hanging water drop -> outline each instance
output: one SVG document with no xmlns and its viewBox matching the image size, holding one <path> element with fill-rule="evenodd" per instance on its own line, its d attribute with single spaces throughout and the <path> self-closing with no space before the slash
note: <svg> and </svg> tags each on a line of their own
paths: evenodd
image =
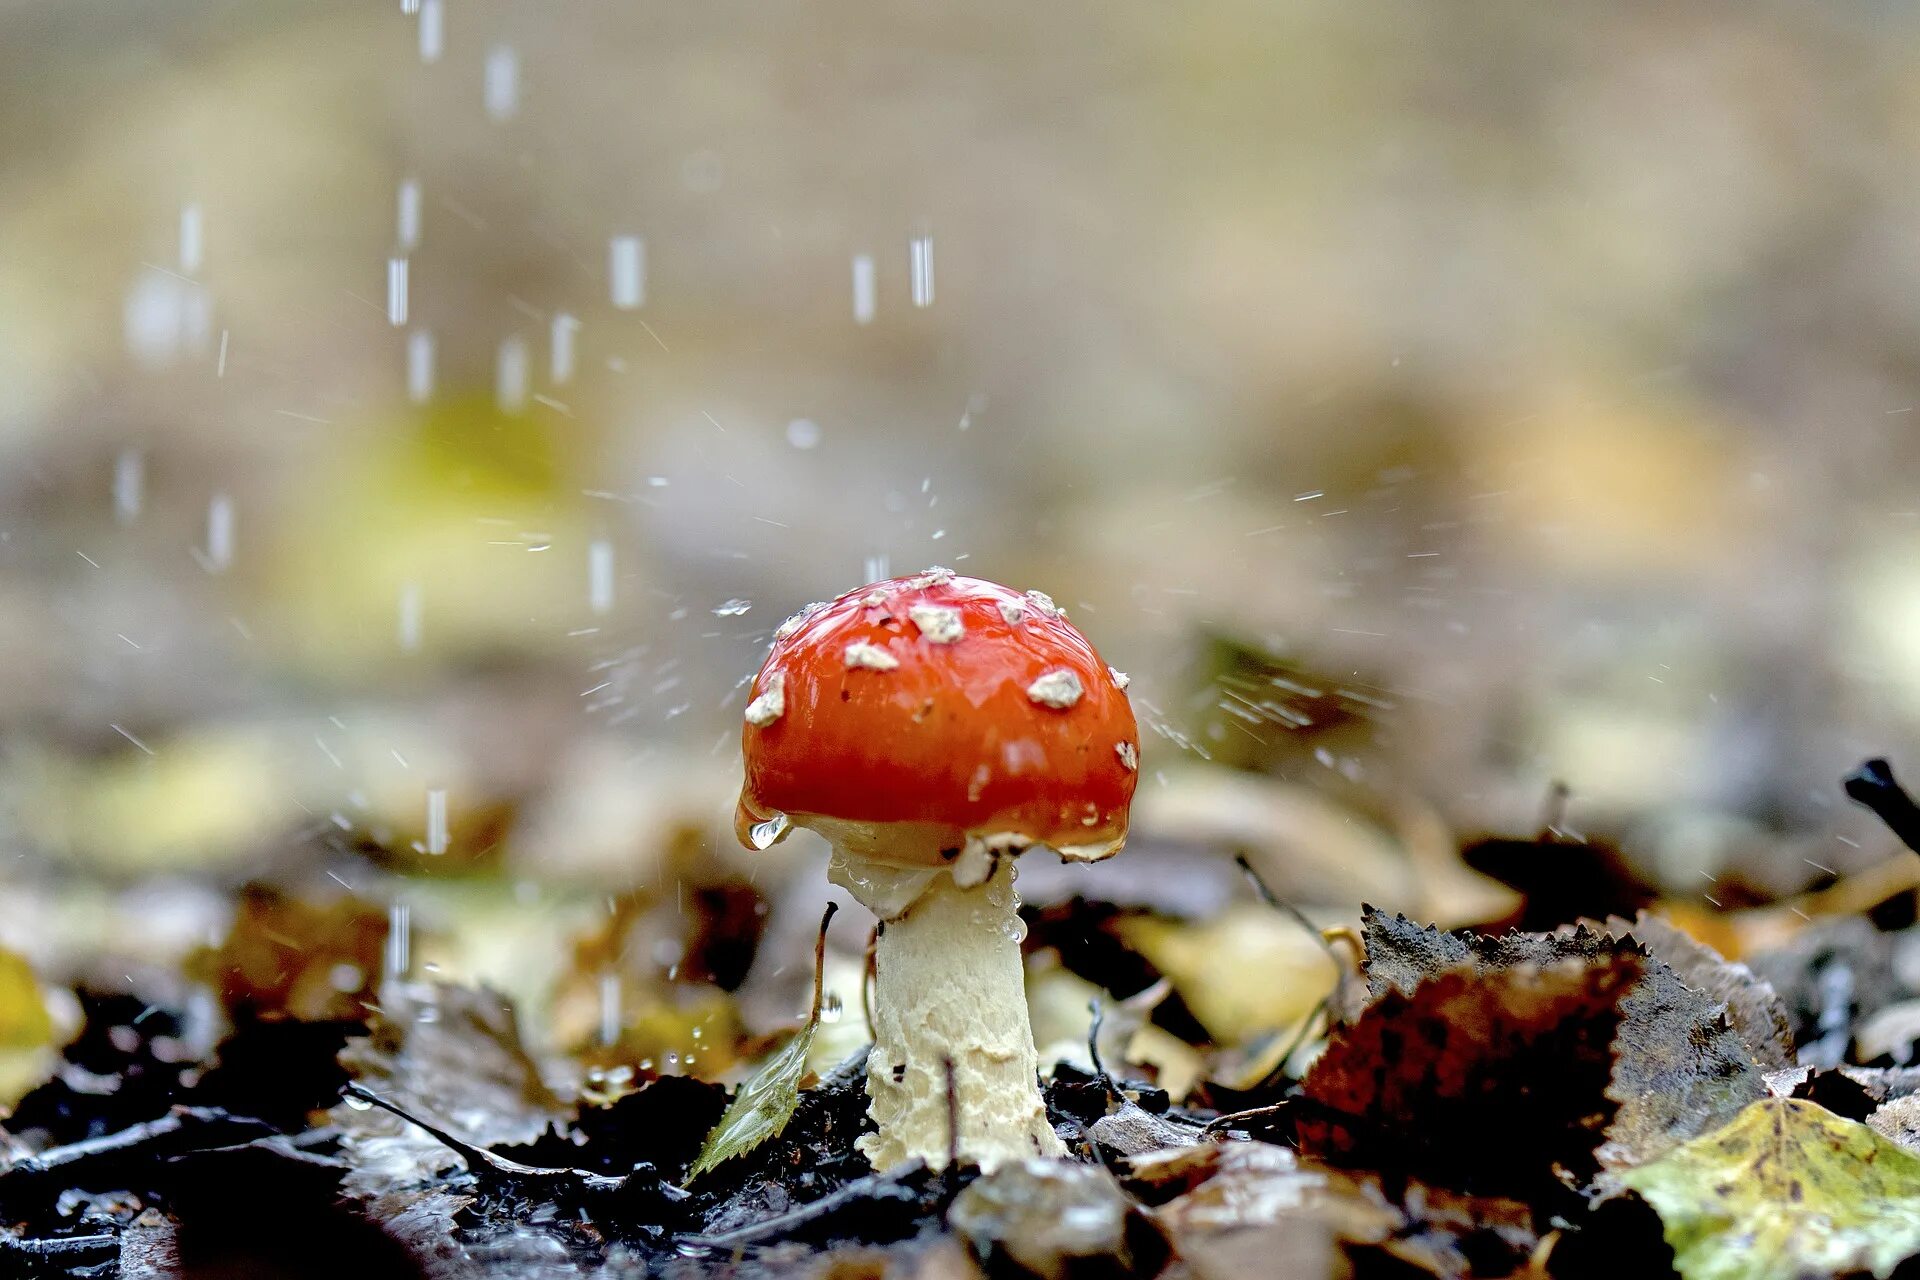
<svg viewBox="0 0 1920 1280">
<path fill-rule="evenodd" d="M 748 844 L 756 851 L 764 851 L 780 841 L 790 829 L 791 824 L 789 818 L 783 813 L 777 813 L 766 819 L 755 823 L 750 828 Z"/>
</svg>

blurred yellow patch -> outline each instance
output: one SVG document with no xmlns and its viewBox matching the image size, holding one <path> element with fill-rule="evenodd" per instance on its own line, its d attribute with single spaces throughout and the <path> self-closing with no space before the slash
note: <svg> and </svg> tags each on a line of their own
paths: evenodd
<svg viewBox="0 0 1920 1280">
<path fill-rule="evenodd" d="M 1741 489 L 1751 470 L 1740 455 L 1741 439 L 1704 415 L 1701 406 L 1683 402 L 1627 403 L 1575 395 L 1550 398 L 1534 413 L 1502 414 L 1479 432 L 1477 471 L 1498 479 L 1498 508 L 1505 516 L 1496 542 L 1505 553 L 1542 560 L 1556 570 L 1604 578 L 1701 574 L 1723 567 L 1753 546 L 1751 522 Z"/>
<path fill-rule="evenodd" d="M 394 662 L 411 648 L 442 660 L 536 650 L 558 642 L 586 614 L 588 525 L 579 494 L 563 480 L 569 469 L 556 434 L 543 428 L 534 414 L 507 416 L 469 397 L 436 407 L 416 422 L 387 424 L 331 450 L 327 468 L 305 475 L 278 518 L 273 555 L 263 578 L 280 625 L 275 637 L 308 664 L 343 675 L 364 675 L 368 663 Z"/>
<path fill-rule="evenodd" d="M 34 974 L 24 958 L 0 948 L 0 1119 L 21 1096 L 44 1079 L 52 1066 L 55 1025 Z"/>
<path fill-rule="evenodd" d="M 1189 923 L 1144 916 L 1124 918 L 1117 923 L 1122 939 L 1168 977 L 1191 1011 L 1218 1044 L 1230 1047 L 1299 1023 L 1333 988 L 1337 970 L 1320 942 L 1292 920 L 1261 905 L 1239 903 L 1211 921 Z"/>
</svg>

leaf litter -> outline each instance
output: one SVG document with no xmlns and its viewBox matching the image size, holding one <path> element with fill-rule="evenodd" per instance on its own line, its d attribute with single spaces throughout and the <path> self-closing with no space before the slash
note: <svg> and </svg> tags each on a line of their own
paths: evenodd
<svg viewBox="0 0 1920 1280">
<path fill-rule="evenodd" d="M 816 1076 L 807 1065 L 824 1017 L 825 929 L 816 935 L 813 1000 L 798 1031 L 750 1036 L 735 1015 L 688 1019 L 674 1044 L 714 1027 L 710 1079 L 634 1056 L 655 1041 L 619 1039 L 569 1057 L 527 1040 L 512 1002 L 487 988 L 387 973 L 389 914 L 355 898 L 252 886 L 239 895 L 232 929 L 171 973 L 147 967 L 117 983 L 79 975 L 47 997 L 32 972 L 8 979 L 16 1046 L 58 1058 L 7 1112 L 0 1136 L 0 1273 L 30 1275 L 351 1274 L 382 1276 L 1166 1275 L 1682 1276 L 1718 1280 L 1864 1271 L 1883 1276 L 1920 1250 L 1920 1068 L 1890 1057 L 1902 1042 L 1870 1033 L 1872 1020 L 1914 998 L 1901 936 L 1854 916 L 1810 922 L 1776 946 L 1729 961 L 1633 882 L 1605 891 L 1606 858 L 1591 857 L 1583 874 L 1479 929 L 1441 930 L 1395 910 L 1301 911 L 1256 883 L 1258 901 L 1165 914 L 1148 902 L 1041 898 L 1027 912 L 1038 989 L 1093 1005 L 1080 1024 L 1056 1007 L 1043 1091 L 1068 1161 L 874 1173 L 853 1146 L 867 1126 L 863 1052 Z M 725 895 L 703 895 L 686 937 L 744 939 L 748 950 L 689 965 L 688 990 L 722 1001 L 748 971 L 761 929 Z M 583 942 L 568 989 L 617 960 L 621 916 L 602 942 Z M 679 999 L 670 967 L 642 995 L 667 1010 Z M 1564 918 L 1575 902 L 1630 905 L 1636 913 Z M 50 1014 L 67 994 L 71 1026 Z"/>
</svg>

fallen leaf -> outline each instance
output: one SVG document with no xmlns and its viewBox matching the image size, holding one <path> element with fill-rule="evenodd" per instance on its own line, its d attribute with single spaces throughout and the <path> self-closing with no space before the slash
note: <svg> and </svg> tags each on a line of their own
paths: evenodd
<svg viewBox="0 0 1920 1280">
<path fill-rule="evenodd" d="M 55 1032 L 54 1023 L 31 968 L 21 956 L 0 948 L 0 1118 L 4 1118 L 12 1104 L 50 1072 L 55 1062 L 51 1047 Z"/>
<path fill-rule="evenodd" d="M 1727 1019 L 1725 1005 L 1708 993 L 1690 988 L 1676 972 L 1638 940 L 1582 925 L 1546 934 L 1513 932 L 1498 935 L 1441 931 L 1369 908 L 1362 915 L 1370 991 L 1407 994 L 1435 971 L 1464 965 L 1487 977 L 1515 967 L 1560 964 L 1605 967 L 1633 960 L 1638 976 L 1621 992 L 1606 1096 L 1619 1105 L 1608 1126 L 1601 1160 L 1611 1168 L 1625 1167 L 1653 1158 L 1666 1148 L 1725 1123 L 1745 1105 L 1767 1094 L 1763 1073 Z M 1675 954 L 1704 972 L 1708 960 L 1673 943 Z"/>
<path fill-rule="evenodd" d="M 1338 972 L 1322 941 L 1285 915 L 1252 903 L 1236 905 L 1209 922 L 1181 922 L 1145 915 L 1125 917 L 1116 923 L 1121 937 L 1171 980 L 1175 989 L 1217 1045 L 1234 1045 L 1293 1027 L 1313 1012 L 1332 988 Z"/>
<path fill-rule="evenodd" d="M 808 1072 L 808 1055 L 822 1014 L 825 946 L 828 924 L 838 908 L 830 903 L 822 919 L 816 944 L 814 993 L 809 1014 L 800 1031 L 740 1087 L 723 1115 L 707 1136 L 698 1155 L 688 1170 L 688 1181 L 742 1154 L 781 1134 L 799 1106 L 801 1085 Z"/>
<path fill-rule="evenodd" d="M 0 1050 L 43 1049 L 54 1035 L 54 1025 L 32 970 L 25 959 L 8 950 L 0 949 Z"/>
<path fill-rule="evenodd" d="M 1629 932 L 1676 973 L 1685 986 L 1702 992 L 1726 1008 L 1728 1021 L 1748 1049 L 1753 1061 L 1764 1069 L 1782 1068 L 1792 1064 L 1793 1038 L 1786 1007 L 1770 983 L 1743 964 L 1729 962 L 1704 942 L 1698 941 L 1663 918 L 1642 910 L 1633 922 L 1609 921 L 1615 932 Z"/>
<path fill-rule="evenodd" d="M 687 1176 L 690 1180 L 780 1134 L 798 1106 L 801 1083 L 807 1073 L 807 1061 L 817 1021 L 811 1017 L 802 1029 L 741 1086 L 724 1114 L 708 1135 Z"/>
<path fill-rule="evenodd" d="M 1518 964 L 1485 972 L 1471 961 L 1420 983 L 1410 995 L 1391 989 L 1350 1025 L 1338 1028 L 1302 1083 L 1305 1102 L 1296 1130 L 1302 1150 L 1342 1166 L 1403 1172 L 1429 1183 L 1488 1194 L 1526 1194 L 1554 1182 L 1556 1168 L 1585 1179 L 1597 1170 L 1592 1154 L 1617 1106 L 1605 1096 L 1621 997 L 1642 975 L 1646 957 L 1619 953 L 1598 964 L 1570 958 L 1551 965 Z"/>
<path fill-rule="evenodd" d="M 1748 1106 L 1733 1122 L 1618 1177 L 1622 1185 L 1641 1195 L 1658 1213 L 1684 1280 L 1794 1280 L 1798 1277 L 1864 1271 L 1883 1278 L 1920 1249 L 1920 1159 L 1862 1123 L 1842 1119 L 1807 1101 L 1767 1099 Z"/>
<path fill-rule="evenodd" d="M 1733 1118 L 1744 1106 L 1767 1095 L 1764 1076 L 1722 1014 L 1722 1007 L 1682 983 L 1676 974 L 1657 959 L 1648 958 L 1644 974 L 1625 995 L 1620 1005 L 1621 1022 L 1613 1044 L 1614 1065 L 1606 1095 L 1620 1104 L 1598 1156 L 1611 1169 L 1640 1164 Z"/>
</svg>

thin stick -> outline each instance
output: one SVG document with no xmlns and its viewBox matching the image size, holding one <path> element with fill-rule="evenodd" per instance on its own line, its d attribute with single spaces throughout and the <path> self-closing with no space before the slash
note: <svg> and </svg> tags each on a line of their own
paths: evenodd
<svg viewBox="0 0 1920 1280">
<path fill-rule="evenodd" d="M 1846 794 L 1857 803 L 1871 810 L 1911 851 L 1920 852 L 1920 808 L 1895 778 L 1888 762 L 1880 757 L 1865 761 L 1842 780 Z"/>
<path fill-rule="evenodd" d="M 1234 860 L 1266 905 L 1286 913 L 1325 949 L 1332 955 L 1331 944 L 1321 935 L 1321 931 L 1295 906 L 1276 895 L 1253 867 L 1245 854 L 1234 854 Z"/>
<path fill-rule="evenodd" d="M 1276 1116 L 1288 1109 L 1293 1100 L 1284 1100 L 1278 1103 L 1220 1116 L 1209 1122 L 1202 1129 L 1203 1134 L 1209 1134 L 1233 1127 L 1238 1122 L 1254 1119 Z"/>
<path fill-rule="evenodd" d="M 1556 779 L 1550 782 L 1543 805 L 1539 832 L 1535 841 L 1542 843 L 1558 840 L 1561 836 L 1562 828 L 1571 794 L 1571 788 L 1562 780 Z"/>
<path fill-rule="evenodd" d="M 851 1204 L 865 1200 L 889 1200 L 903 1202 L 913 1198 L 913 1192 L 903 1184 L 924 1170 L 924 1164 L 916 1159 L 901 1167 L 883 1174 L 871 1174 L 845 1184 L 824 1196 L 779 1215 L 729 1231 L 713 1234 L 686 1234 L 673 1237 L 675 1247 L 705 1251 L 736 1250 L 773 1240 L 832 1215 Z"/>
<path fill-rule="evenodd" d="M 489 1174 L 517 1182 L 577 1185 L 585 1193 L 617 1194 L 628 1188 L 632 1175 L 610 1176 L 574 1168 L 529 1166 L 501 1156 L 459 1138 L 356 1084 L 347 1084 L 342 1093 L 384 1110 L 418 1128 L 459 1156 L 476 1176 L 484 1177 Z M 684 1201 L 690 1193 L 662 1178 L 658 1183 L 658 1190 L 668 1202 Z"/>
<path fill-rule="evenodd" d="M 1102 1003 L 1097 997 L 1089 1001 L 1091 1017 L 1088 1039 L 1089 1056 L 1097 1077 L 1108 1095 L 1110 1101 L 1119 1101 L 1123 1097 L 1119 1084 L 1104 1066 L 1097 1041 L 1105 1018 Z"/>
<path fill-rule="evenodd" d="M 821 1013 L 823 1000 L 824 954 L 829 924 L 838 910 L 837 902 L 828 902 L 820 923 L 815 946 L 815 967 L 811 1008 L 808 1021 L 810 1025 L 817 1023 Z"/>
<path fill-rule="evenodd" d="M 1286 1065 L 1306 1041 L 1317 1021 L 1327 1014 L 1331 997 L 1323 997 L 1304 1019 L 1290 1044 L 1281 1055 L 1272 1070 L 1257 1084 L 1256 1088 L 1271 1087 L 1286 1077 Z"/>
</svg>

